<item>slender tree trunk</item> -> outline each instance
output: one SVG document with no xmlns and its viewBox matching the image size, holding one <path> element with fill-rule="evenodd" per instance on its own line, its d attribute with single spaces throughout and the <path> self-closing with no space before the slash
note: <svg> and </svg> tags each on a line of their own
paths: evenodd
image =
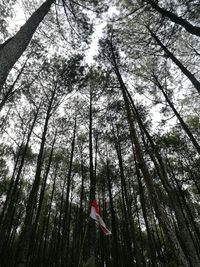
<svg viewBox="0 0 200 267">
<path fill-rule="evenodd" d="M 59 211 L 58 224 L 56 228 L 57 238 L 56 236 L 55 249 L 55 261 L 58 266 L 62 265 L 61 264 L 61 256 L 62 248 L 61 237 L 62 225 L 62 221 L 64 210 L 64 195 L 66 182 L 67 176 L 67 174 L 64 179 L 64 181 L 62 187 L 61 198 Z"/>
<path fill-rule="evenodd" d="M 51 192 L 50 201 L 48 207 L 47 219 L 45 232 L 44 235 L 44 244 L 43 251 L 44 267 L 45 265 L 46 263 L 47 265 L 47 249 L 49 248 L 47 242 L 48 244 L 49 233 L 50 221 L 51 211 L 53 200 L 55 190 L 57 174 L 58 166 L 58 164 L 56 164 L 54 177 L 53 182 L 52 190 Z"/>
<path fill-rule="evenodd" d="M 116 139 L 116 136 L 115 138 L 115 146 L 117 154 L 120 172 L 121 185 L 122 197 L 122 202 L 124 213 L 125 223 L 125 227 L 127 239 L 127 261 L 129 265 L 133 264 L 133 258 L 135 258 L 136 262 L 136 266 L 140 266 L 139 263 L 140 262 L 139 257 L 139 253 L 138 249 L 136 245 L 135 236 L 135 229 L 134 224 L 131 223 L 131 215 L 129 211 L 130 211 L 129 201 L 126 184 L 124 172 L 123 162 L 122 157 L 121 150 L 121 146 L 119 138 Z M 130 243 L 133 243 L 133 251 L 132 248 L 132 244 Z"/>
<path fill-rule="evenodd" d="M 200 37 L 200 27 L 192 25 L 192 24 L 185 19 L 184 19 L 169 11 L 161 7 L 157 4 L 158 2 L 154 0 L 147 0 L 148 3 L 157 11 L 163 16 L 168 18 L 173 22 L 180 25 L 185 28 L 185 30 L 192 34 L 193 34 Z"/>
<path fill-rule="evenodd" d="M 152 266 L 158 266 L 156 262 L 156 251 L 153 240 L 151 230 L 150 228 L 148 219 L 147 215 L 147 211 L 145 201 L 145 196 L 143 187 L 141 179 L 140 171 L 138 168 L 135 155 L 134 156 L 135 165 L 136 169 L 136 173 L 139 189 L 140 200 L 143 216 L 144 219 L 147 232 L 147 235 L 149 247 L 151 262 Z"/>
<path fill-rule="evenodd" d="M 94 172 L 93 155 L 93 90 L 94 89 L 90 88 L 90 97 L 89 116 L 89 160 L 90 168 L 90 189 L 89 206 L 89 210 L 87 211 L 90 211 L 91 204 L 92 202 L 95 198 L 96 184 Z M 93 220 L 91 220 L 89 221 L 88 230 L 88 241 L 89 247 L 88 254 L 89 252 L 88 258 L 93 257 L 94 257 L 96 248 L 96 231 L 95 224 Z"/>
<path fill-rule="evenodd" d="M 14 167 L 10 181 L 6 196 L 6 199 L 3 205 L 3 208 L 1 212 L 0 219 L 0 232 L 2 227 L 2 226 L 4 218 L 5 213 L 10 202 L 10 199 L 12 195 L 12 192 L 15 181 L 15 174 L 17 170 L 18 165 L 20 160 L 20 155 L 22 151 L 24 143 L 24 137 L 22 141 L 22 142 L 19 148 L 16 159 L 14 165 Z"/>
<path fill-rule="evenodd" d="M 157 77 L 154 74 L 155 83 L 159 89 L 160 89 L 164 96 L 167 102 L 173 111 L 175 115 L 179 121 L 182 127 L 188 136 L 190 140 L 199 154 L 200 156 L 200 147 L 198 143 L 190 130 L 180 115 L 176 109 L 173 104 L 168 97 L 163 87 L 160 82 L 159 82 Z"/>
<path fill-rule="evenodd" d="M 10 212 L 10 223 L 7 228 L 6 231 L 6 235 L 3 234 L 2 237 L 4 243 L 3 244 L 2 250 L 1 253 L 1 262 L 2 266 L 7 266 L 7 265 L 10 259 L 10 262 L 13 261 L 13 256 L 12 251 L 13 247 L 10 245 L 12 245 L 12 241 L 15 237 L 15 230 L 19 225 L 19 221 L 15 216 L 15 211 L 19 203 L 19 199 L 22 185 L 22 182 L 21 182 L 18 189 L 16 193 L 16 197 L 13 210 L 11 214 Z"/>
<path fill-rule="evenodd" d="M 29 256 L 31 256 L 31 254 L 34 258 L 34 252 L 36 249 L 36 243 L 35 238 L 37 237 L 36 235 L 39 221 L 41 213 L 43 203 L 44 199 L 45 190 L 46 188 L 46 184 L 50 169 L 52 161 L 54 149 L 54 144 L 55 146 L 57 132 L 56 131 L 52 144 L 50 154 L 46 170 L 45 175 L 41 188 L 39 200 L 36 216 L 35 220 L 32 227 L 31 234 L 31 243 L 29 247 Z"/>
<path fill-rule="evenodd" d="M 95 199 L 95 189 L 96 187 L 94 174 L 93 159 L 93 110 L 93 93 L 91 88 L 90 90 L 90 99 L 89 116 L 89 151 L 90 169 L 90 205 L 93 199 Z"/>
<path fill-rule="evenodd" d="M 41 179 L 41 175 L 43 162 L 43 156 L 46 139 L 46 135 L 47 133 L 49 120 L 51 116 L 52 104 L 53 104 L 56 88 L 57 87 L 55 87 L 52 93 L 50 101 L 47 109 L 44 127 L 41 140 L 40 148 L 37 160 L 37 163 L 35 177 L 30 194 L 28 200 L 26 209 L 26 213 L 24 223 L 24 227 L 23 227 L 19 242 L 19 246 L 17 258 L 17 262 L 19 262 L 19 267 L 23 267 L 26 265 L 28 258 L 28 252 L 30 241 L 31 236 L 33 215 L 34 213 L 37 201 L 38 191 Z"/>
<path fill-rule="evenodd" d="M 188 159 L 185 159 L 185 162 L 184 162 L 187 168 L 187 170 L 190 175 L 190 179 L 192 178 L 193 181 L 196 187 L 198 193 L 200 196 L 200 187 L 198 183 L 198 176 L 195 175 L 191 168 L 192 164 L 193 163 L 189 161 L 188 163 Z"/>
<path fill-rule="evenodd" d="M 2 216 L 2 226 L 1 231 L 2 229 L 1 237 L 1 241 L 0 243 L 4 245 L 2 247 L 5 252 L 7 251 L 5 241 L 9 238 L 11 229 L 12 229 L 13 219 L 15 214 L 16 208 L 16 202 L 17 196 L 19 189 L 19 183 L 21 176 L 22 170 L 24 166 L 25 159 L 31 135 L 38 115 L 39 109 L 39 107 L 38 107 L 35 114 L 31 127 L 28 134 L 25 146 L 24 148 L 22 144 L 22 146 L 20 150 L 19 151 L 18 156 L 13 173 L 8 192 L 7 196 L 1 216 Z M 21 158 L 16 177 L 15 179 L 16 168 L 18 166 L 16 165 L 19 160 L 19 156 L 23 151 Z M 4 254 L 2 251 L 2 255 Z"/>
<path fill-rule="evenodd" d="M 21 68 L 15 80 L 12 84 L 8 89 L 4 95 L 3 93 L 3 97 L 0 103 L 0 112 L 4 106 L 9 99 L 14 95 L 15 91 L 14 89 L 16 84 L 20 78 L 26 66 L 26 64 L 28 60 L 28 57 L 27 59 Z"/>
<path fill-rule="evenodd" d="M 135 197 L 134 201 L 135 207 L 136 205 L 136 210 L 137 220 L 139 231 L 138 229 L 139 233 L 139 235 L 138 233 L 140 240 L 140 246 L 138 248 L 139 252 L 141 255 L 140 265 L 143 264 L 141 265 L 145 267 L 147 266 L 146 261 L 144 250 L 144 239 L 142 235 L 141 221 L 140 220 L 139 207 L 137 199 L 137 194 L 133 197 Z"/>
<path fill-rule="evenodd" d="M 60 212 L 56 212 L 56 214 L 54 218 L 53 226 L 53 230 L 51 236 L 49 244 L 48 252 L 48 256 L 46 262 L 46 266 L 60 266 L 58 261 L 59 257 L 58 244 L 59 246 L 58 239 L 58 230 L 62 229 L 60 227 L 62 226 L 58 225 L 59 221 L 58 214 Z"/>
<path fill-rule="evenodd" d="M 81 156 L 81 182 L 80 199 L 79 217 L 79 227 L 78 232 L 79 236 L 78 249 L 79 247 L 78 251 L 79 253 L 78 262 L 77 266 L 79 267 L 82 262 L 83 254 L 84 254 L 85 242 L 85 238 L 87 233 L 86 232 L 87 229 L 84 232 L 84 213 L 83 209 L 84 209 L 83 205 L 84 197 L 84 189 L 86 174 L 84 167 L 83 151 L 83 147 L 82 146 L 80 150 Z M 87 226 L 86 228 L 88 227 L 88 223 L 87 222 Z"/>
<path fill-rule="evenodd" d="M 85 176 L 84 164 L 83 157 L 83 151 L 81 151 L 81 179 L 82 177 L 81 183 L 80 200 L 80 231 L 81 235 L 79 236 L 81 236 L 80 241 L 80 247 L 81 249 L 81 245 L 83 238 L 83 224 L 84 226 L 83 221 L 83 206 L 84 196 L 84 192 Z"/>
<path fill-rule="evenodd" d="M 110 172 L 109 161 L 107 157 L 106 170 L 108 171 L 106 172 L 108 188 L 109 195 L 110 209 L 111 214 L 112 228 L 113 241 L 112 239 L 113 246 L 112 244 L 113 248 L 112 250 L 113 256 L 113 266 L 120 267 L 119 254 L 119 245 L 118 247 L 119 242 L 117 232 L 116 218 L 115 213 L 113 200 L 112 193 L 112 185 L 111 181 Z"/>
<path fill-rule="evenodd" d="M 149 28 L 147 28 L 160 47 L 161 47 L 166 54 L 177 66 L 182 72 L 191 82 L 198 92 L 199 94 L 200 92 L 200 83 L 192 73 L 176 58 L 169 50 L 159 39 Z"/>
<path fill-rule="evenodd" d="M 62 230 L 62 261 L 61 265 L 64 266 L 66 261 L 67 263 L 68 261 L 67 254 L 68 248 L 69 250 L 69 245 L 67 242 L 67 236 L 70 234 L 67 232 L 69 221 L 69 200 L 71 184 L 72 175 L 72 171 L 74 154 L 75 145 L 76 133 L 76 119 L 75 117 L 74 129 L 71 146 L 71 152 L 70 157 L 69 168 L 67 178 L 67 188 L 65 200 L 64 213 L 63 223 Z"/>
<path fill-rule="evenodd" d="M 194 219 L 194 217 L 190 208 L 185 198 L 185 196 L 181 187 L 178 180 L 177 179 L 172 166 L 166 154 L 166 158 L 169 169 L 169 173 L 171 173 L 171 178 L 172 182 L 176 185 L 177 189 L 177 193 L 176 194 L 179 199 L 180 206 L 179 213 L 181 210 L 183 215 L 182 218 L 181 225 L 179 228 L 183 229 L 187 227 L 187 232 L 189 232 L 191 236 L 191 238 L 195 246 L 194 238 L 192 233 L 190 229 L 190 225 L 192 225 L 193 230 L 196 234 L 197 240 L 196 249 L 197 253 L 199 253 L 200 245 L 199 240 L 200 236 L 200 232 L 196 223 Z M 189 239 L 185 238 L 184 234 L 182 234 L 182 229 L 180 232 L 181 239 L 182 238 L 186 241 Z M 195 249 L 193 245 L 191 249 L 192 250 L 195 255 Z M 184 220 L 185 222 L 184 227 L 183 224 Z M 187 214 L 188 216 L 184 215 Z"/>
</svg>

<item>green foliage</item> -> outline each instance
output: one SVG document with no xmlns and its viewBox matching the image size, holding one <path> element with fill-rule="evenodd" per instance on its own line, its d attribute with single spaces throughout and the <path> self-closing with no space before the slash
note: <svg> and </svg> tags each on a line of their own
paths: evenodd
<svg viewBox="0 0 200 267">
<path fill-rule="evenodd" d="M 22 147 L 19 147 L 17 151 L 15 153 L 15 158 L 19 157 L 17 156 L 22 157 L 24 154 L 25 152 L 25 159 L 28 161 L 26 162 L 30 162 L 34 161 L 35 157 L 36 159 L 36 155 L 33 151 L 31 146 L 28 146 L 27 149 L 25 145 L 22 145 Z"/>
<path fill-rule="evenodd" d="M 187 115 L 186 122 L 192 131 L 194 131 L 194 133 L 199 133 L 200 129 L 200 124 L 199 117 L 196 115 L 189 115 L 188 117 Z"/>
<path fill-rule="evenodd" d="M 164 146 L 169 147 L 175 147 L 173 148 L 179 147 L 181 143 L 180 136 L 178 132 L 173 132 L 171 133 L 170 133 L 162 137 L 162 141 L 164 144 Z"/>
<path fill-rule="evenodd" d="M 46 62 L 43 66 L 42 78 L 54 84 L 55 84 L 56 81 L 58 87 L 63 91 L 64 90 L 71 92 L 73 88 L 73 85 L 77 83 L 77 82 L 81 83 L 83 76 L 84 68 L 81 64 L 81 62 L 83 58 L 81 55 L 75 55 L 68 60 L 67 60 L 61 57 L 62 56 L 58 57 L 51 58 L 50 62 Z"/>
</svg>

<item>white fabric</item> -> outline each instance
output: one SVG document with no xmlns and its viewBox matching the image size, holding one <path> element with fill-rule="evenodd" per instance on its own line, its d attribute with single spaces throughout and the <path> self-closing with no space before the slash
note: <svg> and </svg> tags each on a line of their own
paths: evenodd
<svg viewBox="0 0 200 267">
<path fill-rule="evenodd" d="M 103 220 L 100 215 L 96 212 L 96 210 L 92 205 L 91 210 L 90 217 L 96 221 L 101 228 L 102 230 L 105 235 L 110 235 L 111 233 L 106 227 L 106 226 Z"/>
</svg>

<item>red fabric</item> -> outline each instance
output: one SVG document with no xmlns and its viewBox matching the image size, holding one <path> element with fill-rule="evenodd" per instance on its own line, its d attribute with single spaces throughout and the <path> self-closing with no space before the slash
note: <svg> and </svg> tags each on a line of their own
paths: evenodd
<svg viewBox="0 0 200 267">
<path fill-rule="evenodd" d="M 111 233 L 108 229 L 99 224 L 99 226 L 103 234 L 108 235 L 112 234 Z"/>
<path fill-rule="evenodd" d="M 97 203 L 95 199 L 94 199 L 91 204 L 91 210 L 90 217 L 94 219 L 96 221 L 100 228 L 103 234 L 108 235 L 112 234 L 111 233 L 106 227 L 106 226 L 100 215 L 100 211 Z"/>
<path fill-rule="evenodd" d="M 93 200 L 91 205 L 95 208 L 96 213 L 97 213 L 99 216 L 100 212 L 98 205 L 96 201 L 96 199 Z"/>
</svg>

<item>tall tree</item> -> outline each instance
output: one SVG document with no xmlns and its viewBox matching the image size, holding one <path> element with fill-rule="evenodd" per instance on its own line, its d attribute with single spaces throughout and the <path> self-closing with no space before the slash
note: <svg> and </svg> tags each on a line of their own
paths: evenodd
<svg viewBox="0 0 200 267">
<path fill-rule="evenodd" d="M 46 0 L 32 15 L 28 20 L 13 37 L 10 38 L 2 44 L 1 43 L 0 52 L 0 90 L 2 90 L 2 87 L 5 82 L 8 75 L 13 66 L 20 57 L 28 45 L 32 37 L 38 26 L 41 22 L 50 9 L 51 6 L 54 2 L 54 0 Z"/>
</svg>

